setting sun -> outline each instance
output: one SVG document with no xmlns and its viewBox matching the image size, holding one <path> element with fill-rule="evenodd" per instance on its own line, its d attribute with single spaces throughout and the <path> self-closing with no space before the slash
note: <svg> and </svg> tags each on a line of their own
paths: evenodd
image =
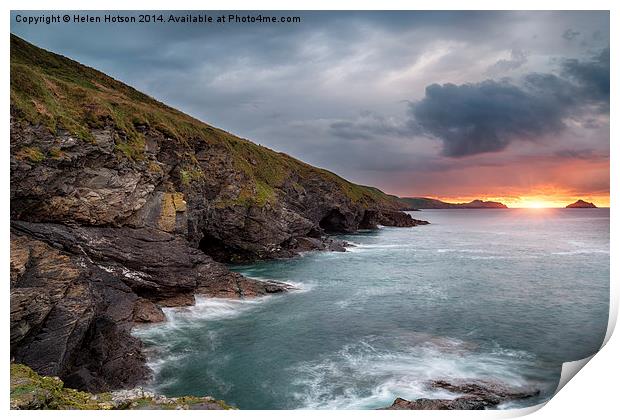
<svg viewBox="0 0 620 420">
<path fill-rule="evenodd" d="M 521 201 L 518 205 L 518 207 L 525 208 L 529 208 L 538 209 L 542 208 L 559 207 L 555 202 L 539 200 L 529 200 L 525 199 L 527 200 Z"/>
<path fill-rule="evenodd" d="M 609 207 L 609 195 L 606 194 L 600 195 L 589 194 L 577 195 L 562 193 L 555 193 L 546 194 L 536 191 L 536 193 L 527 195 L 515 195 L 503 196 L 487 194 L 481 194 L 476 196 L 454 197 L 435 197 L 438 199 L 450 203 L 466 203 L 476 199 L 491 201 L 502 203 L 511 208 L 528 208 L 532 209 L 555 208 L 563 208 L 579 199 L 583 199 L 593 203 L 599 207 Z"/>
</svg>

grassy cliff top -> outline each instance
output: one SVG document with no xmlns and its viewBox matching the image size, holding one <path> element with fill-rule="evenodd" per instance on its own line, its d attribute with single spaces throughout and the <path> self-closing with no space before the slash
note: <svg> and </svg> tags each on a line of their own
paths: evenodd
<svg viewBox="0 0 620 420">
<path fill-rule="evenodd" d="M 10 408 L 20 410 L 58 409 L 63 410 L 94 410 L 127 409 L 226 409 L 232 408 L 222 401 L 207 397 L 197 397 L 189 396 L 185 397 L 169 398 L 138 390 L 134 392 L 93 394 L 65 387 L 63 382 L 59 378 L 41 376 L 25 365 L 11 363 L 10 370 Z"/>
<path fill-rule="evenodd" d="M 260 203 L 275 197 L 275 192 L 293 172 L 303 178 L 321 178 L 340 190 L 354 202 L 395 208 L 401 206 L 396 197 L 387 195 L 375 188 L 353 184 L 329 171 L 311 166 L 289 156 L 272 150 L 213 127 L 166 105 L 98 71 L 70 59 L 37 47 L 11 34 L 10 65 L 10 89 L 11 111 L 14 118 L 34 124 L 41 124 L 54 133 L 59 129 L 65 129 L 73 135 L 86 141 L 91 141 L 93 128 L 114 127 L 116 134 L 116 149 L 128 158 L 136 160 L 144 159 L 145 138 L 138 127 L 148 127 L 161 133 L 170 140 L 186 146 L 196 141 L 203 141 L 226 148 L 230 152 L 237 170 L 244 172 L 254 182 L 254 187 L 245 199 Z M 187 177 L 196 176 L 188 162 L 196 161 L 194 156 L 188 155 Z"/>
</svg>

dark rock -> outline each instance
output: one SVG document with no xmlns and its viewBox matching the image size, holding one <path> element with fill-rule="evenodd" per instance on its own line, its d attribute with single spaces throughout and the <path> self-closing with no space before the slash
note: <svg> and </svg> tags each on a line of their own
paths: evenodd
<svg viewBox="0 0 620 420">
<path fill-rule="evenodd" d="M 159 298 L 156 299 L 157 305 L 161 307 L 176 307 L 191 306 L 195 304 L 195 298 L 194 293 L 189 292 L 185 293 L 180 293 L 174 296 Z"/>
<path fill-rule="evenodd" d="M 317 251 L 345 252 L 347 244 L 346 241 L 339 240 L 325 235 L 317 238 L 313 237 L 302 237 L 294 239 L 288 244 L 285 252 L 292 254 L 286 256 L 292 256 L 302 252 Z"/>
<path fill-rule="evenodd" d="M 597 208 L 597 206 L 591 202 L 587 202 L 583 200 L 579 199 L 579 200 L 566 206 L 566 208 Z"/>
<path fill-rule="evenodd" d="M 256 297 L 269 294 L 275 294 L 295 289 L 294 287 L 285 283 L 273 281 L 260 281 L 244 277 L 236 273 L 230 273 L 224 277 L 215 277 L 209 282 L 205 282 L 200 285 L 197 290 L 199 294 L 211 297 L 248 298 Z"/>
<path fill-rule="evenodd" d="M 222 264 L 214 261 L 201 251 L 191 247 L 184 239 L 176 235 L 151 228 L 119 228 L 71 226 L 55 224 L 14 221 L 12 225 L 14 231 L 18 231 L 40 240 L 55 244 L 63 250 L 83 257 L 94 263 L 102 270 L 117 276 L 139 296 L 158 301 L 161 306 L 167 306 L 164 301 L 171 298 L 187 300 L 190 305 L 188 295 L 193 295 L 197 288 L 207 289 L 215 283 L 225 283 L 230 280 L 236 280 L 240 275 L 231 272 Z M 171 306 L 179 306 L 178 302 Z"/>
<path fill-rule="evenodd" d="M 134 322 L 160 322 L 165 319 L 159 307 L 190 305 L 194 303 L 194 294 L 234 298 L 253 297 L 290 290 L 291 286 L 281 283 L 252 280 L 232 272 L 197 249 L 190 247 L 186 240 L 172 234 L 148 228 L 139 229 L 73 226 L 13 221 L 11 243 L 11 354 L 16 362 L 27 364 L 38 373 L 62 378 L 69 386 L 90 391 L 99 391 L 134 386 L 150 375 L 142 351 L 141 342 L 129 334 Z"/>
<path fill-rule="evenodd" d="M 364 215 L 359 227 L 365 229 L 376 229 L 379 225 L 393 227 L 411 227 L 429 224 L 429 222 L 421 220 L 414 219 L 408 214 L 400 211 L 388 210 L 367 210 Z"/>
<path fill-rule="evenodd" d="M 481 410 L 495 407 L 504 401 L 526 399 L 539 395 L 540 391 L 536 390 L 511 389 L 501 384 L 489 382 L 473 382 L 453 383 L 446 381 L 433 381 L 429 383 L 429 387 L 448 391 L 461 396 L 451 399 L 426 399 L 426 398 L 409 401 L 398 397 L 391 406 L 386 409 L 401 410 Z"/>
<path fill-rule="evenodd" d="M 159 306 L 152 302 L 146 299 L 140 298 L 135 302 L 134 306 L 133 321 L 140 323 L 156 323 L 165 321 L 165 316 L 163 312 Z"/>
<path fill-rule="evenodd" d="M 198 247 L 219 261 L 236 262 L 282 257 L 295 239 L 330 233 L 351 233 L 370 224 L 363 221 L 368 211 L 377 213 L 381 224 L 388 226 L 415 226 L 421 224 L 399 210 L 401 202 L 387 198 L 356 202 L 330 178 L 319 172 L 308 174 L 293 172 L 279 188 L 275 201 L 260 205 L 238 202 L 241 191 L 251 189 L 254 181 L 241 172 L 226 146 L 193 139 L 189 144 L 171 142 L 152 128 L 143 133 L 147 144 L 158 145 L 141 160 L 128 159 L 119 154 L 114 145 L 115 129 L 110 127 L 91 131 L 94 142 L 77 141 L 69 132 L 59 130 L 55 135 L 43 127 L 18 122 L 11 118 L 11 214 L 12 220 L 25 220 L 33 222 L 74 223 L 85 225 L 155 229 L 182 236 L 194 247 Z M 33 164 L 26 164 L 18 152 L 25 149 L 37 150 L 44 155 L 62 152 L 62 158 L 41 160 Z M 202 175 L 188 184 L 178 172 L 188 161 L 197 161 L 195 171 Z"/>
<path fill-rule="evenodd" d="M 134 385 L 148 374 L 140 349 L 141 343 L 129 334 L 132 323 L 132 309 L 137 297 L 121 278 L 98 268 L 86 258 L 61 251 L 39 240 L 13 233 L 11 237 L 12 258 L 11 265 L 14 276 L 11 289 L 11 356 L 18 362 L 27 364 L 40 374 L 69 378 L 69 383 L 74 380 L 85 389 L 109 389 Z"/>
<path fill-rule="evenodd" d="M 464 397 L 460 397 L 452 400 L 446 399 L 420 399 L 412 401 L 405 400 L 401 398 L 397 398 L 392 405 L 387 409 L 398 410 L 482 410 L 499 404 L 499 400 L 496 398 L 485 399 L 473 396 L 468 396 Z"/>
<path fill-rule="evenodd" d="M 326 244 L 326 250 L 333 252 L 345 252 L 346 248 L 349 244 L 345 241 L 333 239 L 334 238 L 329 238 L 329 239 Z"/>
<path fill-rule="evenodd" d="M 481 397 L 495 396 L 502 399 L 523 399 L 538 395 L 540 391 L 531 389 L 511 389 L 502 384 L 487 381 L 474 383 L 454 383 L 441 380 L 433 381 L 429 384 L 433 388 L 443 389 L 455 393 L 464 394 Z"/>
</svg>

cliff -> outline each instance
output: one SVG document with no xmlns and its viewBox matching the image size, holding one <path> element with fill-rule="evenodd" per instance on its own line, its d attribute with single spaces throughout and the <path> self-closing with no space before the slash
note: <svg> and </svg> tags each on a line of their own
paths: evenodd
<svg viewBox="0 0 620 420">
<path fill-rule="evenodd" d="M 95 410 L 128 409 L 166 409 L 170 410 L 187 409 L 215 410 L 232 408 L 222 401 L 209 397 L 195 397 L 191 396 L 171 398 L 156 395 L 138 388 L 133 390 L 96 394 L 88 393 L 65 387 L 63 382 L 59 378 L 53 377 L 42 377 L 25 365 L 11 364 L 10 375 L 10 409 L 15 410 L 48 409 L 68 410 L 79 409 Z"/>
<path fill-rule="evenodd" d="M 476 209 L 499 208 L 507 208 L 507 206 L 500 202 L 476 200 L 466 203 L 448 203 L 440 200 L 422 197 L 405 197 L 400 199 L 407 206 L 418 209 Z"/>
<path fill-rule="evenodd" d="M 134 322 L 157 322 L 165 319 L 161 307 L 193 304 L 194 294 L 242 298 L 286 291 L 291 287 L 281 283 L 256 281 L 230 272 L 221 262 L 289 257 L 310 249 L 342 249 L 342 245 L 325 234 L 386 225 L 409 227 L 423 223 L 398 210 L 403 203 L 375 188 L 355 185 L 332 173 L 255 144 L 201 122 L 91 68 L 39 48 L 11 34 L 10 122 L 11 208 L 11 354 L 16 362 L 27 364 L 40 374 L 60 377 L 69 387 L 96 392 L 134 386 L 149 375 L 139 341 L 129 334 Z"/>
<path fill-rule="evenodd" d="M 597 206 L 591 202 L 587 202 L 583 200 L 579 199 L 579 200 L 566 206 L 566 208 L 597 208 Z"/>
</svg>

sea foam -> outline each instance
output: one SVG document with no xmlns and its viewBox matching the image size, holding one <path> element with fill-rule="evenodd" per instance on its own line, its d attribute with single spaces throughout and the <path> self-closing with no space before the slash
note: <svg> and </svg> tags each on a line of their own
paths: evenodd
<svg viewBox="0 0 620 420">
<path fill-rule="evenodd" d="M 531 385 L 523 376 L 522 368 L 534 364 L 534 357 L 524 352 L 519 352 L 519 363 L 515 363 L 514 351 L 501 349 L 493 351 L 481 351 L 472 344 L 459 340 L 412 333 L 404 334 L 389 345 L 384 338 L 369 337 L 347 346 L 334 353 L 315 361 L 299 363 L 291 368 L 291 375 L 296 378 L 293 382 L 295 391 L 293 395 L 302 409 L 359 409 L 389 406 L 397 396 L 407 399 L 428 398 L 438 398 L 451 399 L 459 396 L 443 390 L 430 388 L 428 382 L 434 380 L 495 381 L 515 387 Z M 398 350 L 386 350 L 386 347 L 394 347 Z"/>
</svg>

